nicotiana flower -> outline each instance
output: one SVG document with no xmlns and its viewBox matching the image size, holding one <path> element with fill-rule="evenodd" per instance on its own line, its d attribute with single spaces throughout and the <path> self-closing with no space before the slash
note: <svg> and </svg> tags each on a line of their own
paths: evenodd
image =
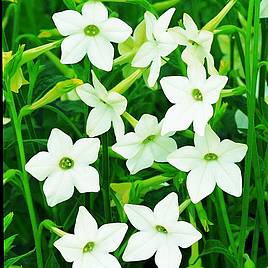
<svg viewBox="0 0 268 268">
<path fill-rule="evenodd" d="M 131 174 L 134 174 L 143 169 L 150 167 L 154 161 L 161 162 L 166 162 L 167 156 L 177 148 L 176 141 L 169 137 L 170 133 L 164 136 L 161 136 L 161 131 L 162 125 L 161 121 L 158 125 L 158 121 L 156 117 L 148 114 L 144 114 L 140 119 L 135 128 L 135 132 L 128 133 L 121 138 L 117 143 L 112 146 L 113 151 L 114 151 L 121 155 L 125 158 L 128 159 L 126 163 L 127 167 Z"/>
<path fill-rule="evenodd" d="M 168 155 L 168 162 L 180 170 L 188 172 L 186 184 L 191 199 L 193 203 L 197 203 L 204 198 L 213 192 L 216 184 L 224 191 L 232 195 L 237 197 L 241 196 L 242 190 L 242 178 L 239 166 L 234 163 L 239 162 L 245 157 L 247 149 L 247 145 L 233 142 L 233 141 L 226 139 L 221 142 L 219 138 L 209 125 L 208 127 L 207 125 L 204 136 L 194 135 L 194 142 L 195 146 L 185 146 Z"/>
<path fill-rule="evenodd" d="M 226 84 L 228 79 L 227 76 L 213 75 L 206 79 L 206 70 L 202 65 L 190 66 L 187 71 L 189 77 L 177 76 L 164 77 L 160 81 L 160 83 L 166 96 L 173 105 L 167 112 L 164 119 L 162 134 L 172 131 L 178 131 L 187 129 L 193 121 L 193 127 L 195 132 L 200 135 L 204 135 L 205 126 L 213 114 L 213 109 L 212 104 L 216 103 L 220 96 L 220 92 Z"/>
<path fill-rule="evenodd" d="M 87 83 L 77 87 L 76 91 L 79 96 L 84 103 L 93 108 L 90 112 L 87 120 L 86 131 L 89 137 L 97 136 L 104 133 L 109 130 L 112 123 L 115 133 L 116 139 L 120 138 L 124 133 L 125 129 L 123 121 L 120 115 L 121 115 L 125 112 L 127 105 L 127 99 L 119 93 L 115 92 L 108 92 L 105 88 L 100 82 L 92 70 L 92 76 L 93 86 Z"/>
<path fill-rule="evenodd" d="M 125 23 L 121 20 L 116 18 L 108 18 L 108 11 L 102 3 L 97 1 L 89 1 L 82 6 L 82 16 L 79 12 L 72 10 L 68 10 L 60 12 L 54 14 L 52 18 L 58 30 L 63 36 L 67 36 L 63 41 L 61 45 L 62 54 L 61 61 L 64 64 L 72 64 L 81 61 L 86 54 L 87 54 L 91 63 L 100 69 L 107 71 L 111 71 L 112 67 L 114 55 L 114 48 L 110 42 L 120 43 L 125 41 L 132 33 L 132 29 Z"/>
<path fill-rule="evenodd" d="M 57 128 L 52 129 L 52 130 L 47 143 L 48 152 L 44 151 L 39 152 L 28 161 L 25 167 L 26 171 L 28 172 L 39 181 L 45 181 L 43 187 L 44 193 L 46 197 L 48 205 L 52 207 L 68 199 L 74 194 L 74 185 L 80 193 L 91 192 L 98 192 L 100 188 L 99 185 L 99 175 L 97 170 L 89 165 L 93 163 L 97 160 L 100 143 L 99 139 L 95 138 L 84 138 L 77 140 L 73 145 L 72 138 Z"/>
<path fill-rule="evenodd" d="M 140 231 L 130 237 L 127 246 L 123 255 L 123 260 L 127 262 L 145 260 L 151 258 L 155 253 L 155 262 L 158 268 L 175 268 L 179 267 L 182 257 L 179 247 L 184 248 L 189 247 L 202 237 L 201 233 L 195 229 L 192 225 L 184 221 L 178 221 L 179 214 L 178 199 L 177 194 L 173 192 L 168 195 L 156 205 L 153 211 L 148 207 L 141 205 L 137 205 L 125 204 L 124 209 L 132 225 Z"/>
<path fill-rule="evenodd" d="M 147 11 L 144 15 L 145 19 L 146 27 L 146 34 L 148 41 L 142 45 L 133 59 L 132 66 L 142 68 L 146 67 L 150 65 L 150 73 L 148 79 L 148 85 L 153 88 L 159 76 L 161 65 L 161 58 L 169 55 L 173 51 L 177 48 L 177 43 L 169 32 L 168 27 L 171 20 L 172 16 L 175 11 L 175 7 L 168 10 L 157 19 L 153 14 Z"/>
<path fill-rule="evenodd" d="M 180 45 L 186 46 L 181 56 L 183 61 L 188 65 L 194 65 L 199 64 L 203 65 L 206 58 L 208 70 L 209 74 L 216 74 L 218 73 L 214 66 L 214 61 L 213 57 L 210 53 L 211 47 L 213 40 L 213 33 L 209 31 L 205 30 L 198 30 L 197 26 L 193 20 L 188 14 L 184 13 L 183 16 L 183 22 L 185 29 L 178 27 L 171 28 L 169 33 L 173 33 L 173 37 L 178 43 Z"/>
<path fill-rule="evenodd" d="M 66 234 L 58 240 L 54 242 L 54 246 L 60 251 L 64 259 L 68 262 L 73 262 L 72 268 L 120 268 L 121 266 L 117 259 L 109 253 L 115 251 L 119 246 L 123 239 L 128 228 L 127 224 L 123 223 L 112 223 L 103 225 L 98 229 L 97 223 L 90 213 L 82 206 L 80 206 L 75 225 L 74 234 Z"/>
</svg>

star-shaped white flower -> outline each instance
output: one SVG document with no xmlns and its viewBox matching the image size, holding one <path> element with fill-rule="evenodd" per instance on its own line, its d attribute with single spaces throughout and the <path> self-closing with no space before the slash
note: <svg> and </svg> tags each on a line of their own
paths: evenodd
<svg viewBox="0 0 268 268">
<path fill-rule="evenodd" d="M 112 223 L 103 225 L 98 229 L 97 223 L 90 213 L 82 206 L 80 206 L 75 225 L 74 234 L 66 234 L 58 240 L 54 242 L 54 246 L 59 250 L 63 257 L 68 262 L 73 262 L 72 268 L 121 268 L 121 265 L 115 257 L 108 253 L 116 251 L 123 239 L 128 228 L 127 224 L 123 223 Z"/>
<path fill-rule="evenodd" d="M 25 167 L 26 171 L 38 180 L 43 181 L 45 180 L 43 187 L 44 193 L 46 197 L 48 205 L 52 207 L 72 197 L 75 186 L 80 193 L 91 192 L 97 192 L 100 190 L 99 181 L 99 175 L 97 170 L 89 165 L 93 163 L 97 160 L 100 143 L 99 139 L 95 138 L 84 138 L 77 140 L 73 145 L 72 138 L 57 128 L 52 129 L 47 145 L 48 152 L 44 151 L 39 152 L 28 161 Z"/>
<path fill-rule="evenodd" d="M 82 6 L 82 14 L 73 10 L 68 10 L 60 12 L 54 14 L 52 18 L 58 30 L 63 36 L 67 36 L 63 41 L 61 45 L 62 54 L 61 57 L 61 63 L 66 64 L 72 64 L 81 61 L 84 57 L 87 54 L 91 63 L 100 69 L 107 71 L 112 69 L 114 54 L 114 48 L 110 42 L 120 43 L 125 41 L 132 34 L 132 29 L 128 25 L 118 18 L 108 18 L 108 10 L 100 1 L 89 1 Z"/>
<path fill-rule="evenodd" d="M 227 76 L 213 75 L 206 79 L 206 69 L 201 65 L 188 67 L 188 77 L 176 76 L 165 77 L 160 80 L 160 83 L 166 96 L 173 105 L 166 113 L 163 125 L 162 134 L 172 131 L 179 131 L 187 129 L 193 121 L 193 127 L 195 132 L 203 137 L 206 125 L 213 114 L 213 104 L 217 102 L 220 96 L 220 92 L 226 84 L 228 79 Z"/>
<path fill-rule="evenodd" d="M 114 129 L 115 135 L 117 140 L 124 135 L 125 129 L 123 121 L 121 115 L 125 112 L 127 105 L 127 99 L 119 93 L 115 92 L 108 92 L 105 88 L 100 82 L 92 70 L 92 78 L 93 86 L 87 83 L 77 87 L 76 91 L 79 96 L 84 103 L 93 108 L 90 112 L 87 121 L 86 130 L 88 137 L 94 137 L 102 134 L 106 132 L 110 129 L 112 124 Z"/>
<path fill-rule="evenodd" d="M 153 14 L 147 11 L 144 15 L 146 26 L 146 34 L 148 41 L 143 44 L 133 59 L 132 64 L 133 67 L 143 68 L 150 65 L 150 73 L 148 79 L 148 85 L 153 88 L 159 76 L 161 65 L 161 58 L 169 55 L 173 51 L 177 48 L 177 43 L 169 32 L 168 27 L 174 12 L 175 12 L 175 7 L 168 10 L 157 19 Z"/>
<path fill-rule="evenodd" d="M 188 172 L 186 184 L 190 197 L 193 203 L 197 203 L 207 196 L 212 193 L 216 185 L 229 194 L 237 197 L 241 196 L 242 190 L 242 178 L 239 166 L 235 164 L 243 159 L 247 151 L 247 145 L 233 142 L 233 141 L 226 139 L 221 142 L 219 138 L 209 125 L 208 127 L 207 125 L 204 136 L 200 136 L 195 133 L 194 142 L 195 146 L 185 146 L 168 155 L 168 162 L 180 170 Z"/>
<path fill-rule="evenodd" d="M 177 41 L 179 45 L 186 46 L 181 56 L 183 61 L 188 65 L 194 65 L 199 64 L 204 65 L 204 60 L 206 59 L 209 74 L 216 74 L 218 73 L 214 66 L 214 59 L 210 52 L 213 39 L 213 33 L 209 31 L 205 30 L 198 30 L 197 26 L 193 20 L 188 14 L 184 13 L 183 16 L 183 22 L 185 29 L 178 27 L 171 28 L 169 32 L 174 34 L 173 37 Z"/>
<path fill-rule="evenodd" d="M 162 125 L 161 121 L 158 125 L 158 121 L 156 117 L 148 114 L 143 114 L 135 128 L 135 132 L 128 133 L 121 138 L 117 143 L 112 146 L 113 151 L 114 151 L 121 155 L 125 158 L 128 159 L 126 163 L 127 167 L 131 174 L 134 174 L 143 169 L 150 167 L 154 161 L 161 162 L 167 162 L 167 156 L 177 148 L 175 140 L 169 137 L 170 133 L 164 136 L 160 136 Z"/>
<path fill-rule="evenodd" d="M 182 257 L 179 247 L 184 248 L 189 247 L 196 242 L 202 237 L 201 233 L 195 229 L 192 225 L 184 221 L 178 221 L 179 213 L 178 199 L 177 194 L 173 192 L 168 195 L 156 205 L 153 211 L 148 207 L 141 205 L 137 205 L 125 204 L 124 209 L 132 225 L 140 231 L 130 237 L 127 246 L 123 255 L 123 260 L 127 262 L 145 260 L 151 258 L 155 253 L 155 262 L 158 268 L 175 268 L 179 267 Z"/>
</svg>

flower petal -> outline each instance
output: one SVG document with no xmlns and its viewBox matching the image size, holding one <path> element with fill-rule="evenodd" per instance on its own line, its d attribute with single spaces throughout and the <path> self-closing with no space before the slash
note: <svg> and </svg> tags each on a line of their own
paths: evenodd
<svg viewBox="0 0 268 268">
<path fill-rule="evenodd" d="M 61 63 L 64 64 L 72 64 L 80 62 L 83 59 L 87 52 L 88 48 L 89 41 L 87 37 L 82 33 L 78 33 L 69 36 L 64 39 L 61 44 L 61 53 L 62 51 L 61 58 Z"/>
<path fill-rule="evenodd" d="M 230 140 L 226 139 L 222 141 L 221 141 L 218 152 L 218 156 L 220 157 L 220 161 L 223 162 L 239 162 L 245 157 L 247 150 L 247 146 L 246 144 L 236 143 Z"/>
<path fill-rule="evenodd" d="M 156 205 L 153 212 L 157 220 L 157 223 L 161 225 L 165 225 L 177 222 L 179 215 L 179 211 L 178 198 L 177 193 L 173 192 L 169 194 L 166 197 L 156 204 Z"/>
<path fill-rule="evenodd" d="M 154 26 L 157 20 L 156 18 L 151 12 L 147 11 L 146 11 L 144 15 L 144 19 L 146 24 L 146 36 L 149 41 L 153 41 L 154 39 L 153 33 L 154 29 Z"/>
<path fill-rule="evenodd" d="M 188 77 L 176 76 L 170 76 L 168 77 L 163 77 L 160 81 L 160 83 L 165 95 L 171 103 L 176 104 L 174 103 L 184 102 L 185 99 L 191 101 L 189 100 L 193 98 L 190 94 L 190 89 L 191 87 L 187 78 Z"/>
<path fill-rule="evenodd" d="M 151 87 L 153 87 L 155 84 L 159 76 L 161 67 L 161 58 L 162 57 L 158 56 L 154 58 L 150 67 L 150 70 L 148 80 L 148 85 Z"/>
<path fill-rule="evenodd" d="M 100 28 L 101 34 L 110 41 L 113 42 L 117 43 L 121 43 L 127 40 L 129 36 L 130 36 L 132 32 L 132 28 L 127 24 L 121 20 L 117 18 L 110 18 L 104 22 L 99 26 Z"/>
<path fill-rule="evenodd" d="M 162 234 L 155 232 L 146 232 L 142 231 L 136 233 L 131 236 L 129 240 L 126 248 L 123 254 L 122 259 L 126 262 L 144 260 L 151 258 L 159 247 L 160 236 L 158 236 Z"/>
<path fill-rule="evenodd" d="M 100 190 L 99 177 L 98 171 L 93 167 L 89 166 L 77 166 L 79 167 L 75 167 L 72 169 L 73 179 L 73 183 L 74 185 L 80 193 L 93 192 L 97 192 Z"/>
<path fill-rule="evenodd" d="M 167 30 L 173 15 L 176 9 L 174 8 L 170 8 L 159 17 L 155 23 L 153 28 L 154 34 L 154 35 L 157 39 L 157 35 L 162 32 L 166 32 Z"/>
<path fill-rule="evenodd" d="M 55 241 L 53 245 L 59 250 L 64 259 L 68 262 L 73 262 L 78 260 L 82 258 L 83 254 L 82 248 L 84 247 L 76 236 L 72 234 L 65 234 L 64 236 L 59 239 Z"/>
<path fill-rule="evenodd" d="M 124 113 L 126 109 L 127 105 L 127 99 L 122 95 L 118 93 L 114 92 L 109 92 L 107 99 L 107 103 L 112 106 L 116 113 L 118 113 L 120 115 Z"/>
<path fill-rule="evenodd" d="M 101 226 L 97 232 L 96 242 L 96 246 L 98 251 L 100 250 L 106 252 L 112 252 L 116 250 L 118 248 L 122 241 L 127 231 L 128 227 L 128 225 L 124 223 L 109 223 L 111 224 L 106 224 Z"/>
<path fill-rule="evenodd" d="M 242 177 L 240 169 L 236 164 L 218 161 L 218 165 L 216 169 L 215 170 L 215 176 L 217 184 L 221 189 L 227 193 L 236 197 L 237 197 L 241 196 L 242 192 Z"/>
<path fill-rule="evenodd" d="M 206 70 L 202 64 L 196 64 L 192 65 L 189 65 L 187 68 L 187 75 L 189 79 L 192 86 L 192 88 L 196 88 L 200 90 L 203 88 L 205 88 L 206 78 Z"/>
<path fill-rule="evenodd" d="M 172 37 L 176 43 L 180 45 L 187 46 L 188 44 L 188 39 L 186 30 L 182 28 L 177 26 L 178 27 L 173 27 L 169 29 L 168 28 L 168 32 Z"/>
<path fill-rule="evenodd" d="M 72 10 L 65 10 L 67 11 L 58 12 L 54 14 L 53 13 L 52 19 L 57 28 L 61 35 L 65 36 L 80 32 L 82 32 L 83 28 L 83 22 L 81 14 L 79 12 Z"/>
<path fill-rule="evenodd" d="M 104 86 L 99 80 L 95 74 L 93 70 L 91 71 L 92 75 L 92 80 L 95 91 L 97 96 L 102 100 L 106 101 L 107 97 L 108 97 L 108 93 L 105 87 Z"/>
<path fill-rule="evenodd" d="M 198 29 L 195 23 L 191 17 L 186 13 L 184 13 L 183 16 L 183 25 L 184 25 L 188 35 L 190 36 L 187 38 L 191 39 L 192 37 L 197 35 L 198 33 Z"/>
<path fill-rule="evenodd" d="M 205 30 L 200 30 L 199 33 L 199 42 L 201 46 L 209 52 L 210 52 L 212 43 L 213 41 L 213 33 L 209 31 Z"/>
<path fill-rule="evenodd" d="M 96 93 L 97 93 L 96 91 L 90 84 L 86 83 L 82 85 L 81 85 L 76 88 L 76 91 L 81 100 L 86 104 L 91 107 L 95 107 L 102 103 L 99 97 Z"/>
<path fill-rule="evenodd" d="M 193 225 L 187 222 L 183 221 L 180 221 L 176 223 L 169 228 L 169 232 L 173 239 L 179 247 L 186 248 L 190 247 L 193 244 L 202 238 L 202 234 L 197 230 L 195 229 Z"/>
<path fill-rule="evenodd" d="M 125 204 L 124 206 L 124 210 L 128 218 L 131 223 L 136 229 L 144 231 L 149 230 L 153 229 L 152 228 L 155 224 L 155 218 L 153 213 L 151 209 L 145 206 L 141 205 Z"/>
<path fill-rule="evenodd" d="M 97 37 L 90 38 L 90 40 L 87 53 L 90 61 L 94 65 L 98 68 L 105 71 L 111 71 L 112 69 L 114 54 L 114 49 L 112 45 L 108 40 L 103 37 L 99 35 L 95 36 Z"/>
<path fill-rule="evenodd" d="M 85 3 L 82 8 L 82 12 L 83 18 L 87 24 L 97 24 L 104 21 L 108 19 L 108 11 L 104 4 L 99 1 L 89 1 Z"/>
<path fill-rule="evenodd" d="M 95 241 L 96 236 L 97 234 L 97 230 L 98 228 L 97 223 L 93 217 L 88 211 L 85 207 L 81 206 L 80 205 L 79 210 L 76 219 L 76 221 L 74 229 L 74 233 L 81 241 L 85 241 L 85 243 L 88 243 L 90 241 Z"/>
<path fill-rule="evenodd" d="M 114 130 L 115 136 L 117 141 L 121 139 L 124 136 L 125 132 L 125 128 L 124 123 L 122 119 L 119 114 L 114 113 L 113 117 L 112 118 L 112 122 Z"/>
<path fill-rule="evenodd" d="M 75 164 L 86 166 L 93 163 L 97 160 L 100 147 L 100 142 L 98 138 L 82 138 L 78 140 L 77 140 L 73 146 L 73 150 L 72 155 L 75 162 Z"/>
<path fill-rule="evenodd" d="M 135 132 L 141 139 L 145 139 L 149 136 L 158 134 L 159 132 L 160 127 L 159 126 L 157 117 L 154 116 L 149 114 L 143 114 L 138 122 L 138 123 L 135 128 Z"/>
<path fill-rule="evenodd" d="M 200 164 L 202 163 L 202 156 L 198 150 L 193 146 L 184 146 L 175 151 L 168 156 L 167 160 L 169 163 L 177 168 L 182 171 L 188 172 L 196 167 Z"/>
<path fill-rule="evenodd" d="M 186 184 L 188 192 L 192 202 L 196 204 L 197 203 L 207 196 L 212 193 L 214 189 L 216 184 L 214 175 L 213 170 L 214 167 L 208 164 L 205 164 L 198 166 L 192 170 L 190 172 L 187 177 Z"/>
<path fill-rule="evenodd" d="M 104 105 L 100 105 L 95 108 L 93 108 L 90 112 L 87 120 L 86 131 L 89 137 L 94 137 L 102 134 L 109 130 L 111 126 L 111 123 L 113 112 L 107 105 L 103 104 Z"/>
<path fill-rule="evenodd" d="M 48 176 L 43 186 L 43 190 L 47 200 L 48 206 L 52 207 L 58 204 L 71 198 L 74 192 L 74 188 L 71 175 L 70 172 L 58 172 Z"/>
<path fill-rule="evenodd" d="M 25 166 L 25 170 L 29 173 L 34 177 L 40 181 L 42 181 L 47 177 L 55 170 L 57 169 L 57 159 L 55 159 L 52 155 L 47 152 L 39 152 L 30 159 Z"/>
<path fill-rule="evenodd" d="M 158 268 L 178 268 L 180 265 L 182 257 L 182 255 L 179 248 L 178 247 L 172 240 L 167 238 L 166 241 L 162 245 L 157 251 L 155 257 L 155 262 Z"/>
</svg>

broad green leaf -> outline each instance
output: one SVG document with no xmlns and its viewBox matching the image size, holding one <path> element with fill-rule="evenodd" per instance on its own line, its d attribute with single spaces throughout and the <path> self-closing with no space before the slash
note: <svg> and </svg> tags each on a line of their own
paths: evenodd
<svg viewBox="0 0 268 268">
<path fill-rule="evenodd" d="M 14 214 L 15 213 L 11 212 L 5 216 L 4 219 L 4 232 L 5 232 L 8 226 L 9 226 L 13 219 Z M 4 176 L 6 174 L 5 172 Z"/>
<path fill-rule="evenodd" d="M 22 259 L 32 254 L 32 252 L 33 254 L 35 250 L 36 249 L 32 250 L 24 254 L 11 258 L 7 260 L 5 260 L 4 267 L 5 268 L 10 268 L 10 266 L 16 263 Z"/>
<path fill-rule="evenodd" d="M 4 240 L 4 256 L 6 256 L 6 255 L 10 250 L 13 246 L 12 245 L 12 244 L 14 241 L 17 235 L 15 235 L 17 234 L 13 235 Z"/>
</svg>

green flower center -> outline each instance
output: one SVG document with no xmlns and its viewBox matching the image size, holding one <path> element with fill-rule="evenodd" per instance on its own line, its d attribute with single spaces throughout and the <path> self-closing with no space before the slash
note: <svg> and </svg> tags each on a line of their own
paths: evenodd
<svg viewBox="0 0 268 268">
<path fill-rule="evenodd" d="M 202 94 L 200 90 L 196 88 L 197 89 L 193 89 L 192 94 L 193 98 L 197 101 L 202 101 L 203 99 L 203 98 Z"/>
<path fill-rule="evenodd" d="M 160 225 L 156 225 L 155 228 L 158 232 L 162 233 L 166 233 L 164 234 L 168 233 L 165 227 L 164 227 Z"/>
<path fill-rule="evenodd" d="M 218 158 L 218 156 L 216 154 L 212 153 L 207 153 L 204 157 L 204 159 L 208 161 L 217 160 Z"/>
<path fill-rule="evenodd" d="M 200 45 L 196 42 L 192 40 L 188 40 L 189 43 L 193 46 L 197 46 Z"/>
<path fill-rule="evenodd" d="M 74 164 L 74 161 L 71 159 L 67 157 L 65 157 L 61 159 L 59 163 L 60 168 L 64 169 L 65 170 L 72 168 Z"/>
<path fill-rule="evenodd" d="M 145 144 L 146 144 L 154 140 L 156 136 L 155 135 L 151 135 L 147 137 L 143 142 Z"/>
<path fill-rule="evenodd" d="M 95 243 L 93 242 L 89 242 L 84 246 L 83 251 L 83 253 L 87 253 L 92 251 L 94 249 Z"/>
<path fill-rule="evenodd" d="M 84 33 L 88 36 L 96 36 L 100 31 L 98 27 L 94 25 L 89 25 L 84 28 Z"/>
</svg>

